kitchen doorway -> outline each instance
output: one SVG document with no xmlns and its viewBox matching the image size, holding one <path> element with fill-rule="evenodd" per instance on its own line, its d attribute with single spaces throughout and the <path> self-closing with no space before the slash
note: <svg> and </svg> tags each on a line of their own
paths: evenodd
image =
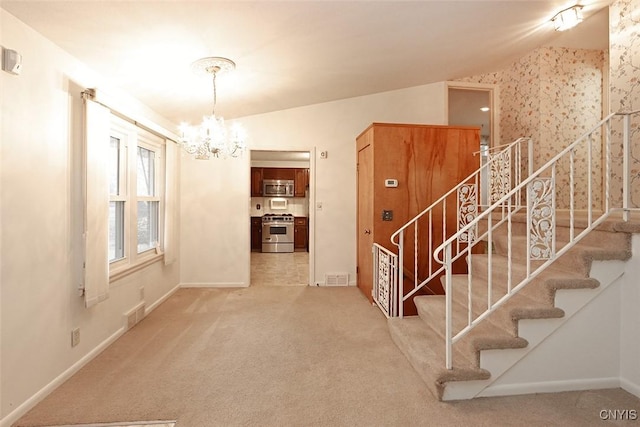
<svg viewBox="0 0 640 427">
<path fill-rule="evenodd" d="M 313 212 L 310 208 L 313 199 L 313 150 L 306 151 L 290 150 L 251 150 L 250 168 L 251 196 L 249 213 L 251 226 L 250 286 L 307 286 L 313 282 Z"/>
</svg>

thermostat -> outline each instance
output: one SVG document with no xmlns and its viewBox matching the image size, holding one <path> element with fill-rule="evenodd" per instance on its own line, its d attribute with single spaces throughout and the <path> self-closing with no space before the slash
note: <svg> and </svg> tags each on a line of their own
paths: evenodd
<svg viewBox="0 0 640 427">
<path fill-rule="evenodd" d="M 385 179 L 385 187 L 392 188 L 394 188 L 398 186 L 398 180 L 396 179 Z"/>
</svg>

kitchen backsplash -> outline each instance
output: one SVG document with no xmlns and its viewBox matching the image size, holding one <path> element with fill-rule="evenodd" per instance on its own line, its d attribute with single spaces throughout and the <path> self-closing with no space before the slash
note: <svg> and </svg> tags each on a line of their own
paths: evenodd
<svg viewBox="0 0 640 427">
<path fill-rule="evenodd" d="M 309 212 L 309 201 L 308 197 L 302 198 L 297 197 L 295 198 L 285 198 L 287 201 L 287 209 L 270 209 L 270 202 L 271 198 L 267 197 L 251 197 L 250 216 L 261 216 L 265 214 L 272 213 L 280 214 L 287 213 L 293 214 L 294 216 L 307 217 Z M 257 205 L 260 205 L 260 209 L 257 209 Z M 282 197 L 277 199 L 282 200 Z"/>
</svg>

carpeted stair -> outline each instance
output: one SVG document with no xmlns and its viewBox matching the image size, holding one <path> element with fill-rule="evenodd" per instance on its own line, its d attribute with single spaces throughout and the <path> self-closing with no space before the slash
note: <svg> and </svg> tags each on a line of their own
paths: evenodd
<svg viewBox="0 0 640 427">
<path fill-rule="evenodd" d="M 388 319 L 390 335 L 435 396 L 442 400 L 466 399 L 486 387 L 509 367 L 501 367 L 500 372 L 491 372 L 481 366 L 481 352 L 485 350 L 502 350 L 527 348 L 531 343 L 518 335 L 518 322 L 523 319 L 565 318 L 565 311 L 555 306 L 556 290 L 593 289 L 600 287 L 599 280 L 589 277 L 593 260 L 628 260 L 631 255 L 631 233 L 640 231 L 639 222 L 624 223 L 617 219 L 609 219 L 587 235 L 517 293 L 509 299 L 453 346 L 453 369 L 445 370 L 445 295 L 418 296 L 414 300 L 419 315 Z M 455 334 L 468 324 L 468 288 L 472 288 L 471 304 L 474 318 L 486 310 L 489 300 L 487 283 L 490 277 L 492 285 L 491 302 L 495 303 L 507 293 L 507 277 L 511 276 L 512 286 L 516 286 L 526 275 L 526 228 L 524 215 L 517 215 L 513 218 L 510 263 L 505 224 L 493 232 L 493 250 L 491 254 L 475 254 L 467 259 L 474 275 L 470 285 L 467 274 L 453 276 L 452 292 L 453 308 L 452 321 Z M 558 214 L 556 221 L 557 250 L 561 249 L 569 239 L 569 218 Z M 455 389 L 465 382 L 475 383 L 475 391 L 456 394 Z M 585 228 L 585 220 L 576 219 L 574 223 L 574 236 Z M 540 265 L 542 261 L 531 262 L 531 270 Z M 491 256 L 491 269 L 487 266 Z"/>
</svg>

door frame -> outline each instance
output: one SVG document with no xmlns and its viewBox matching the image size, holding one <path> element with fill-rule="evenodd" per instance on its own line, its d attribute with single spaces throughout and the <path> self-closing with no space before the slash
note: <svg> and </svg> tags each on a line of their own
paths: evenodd
<svg viewBox="0 0 640 427">
<path fill-rule="evenodd" d="M 309 254 L 309 269 L 308 286 L 315 286 L 315 220 L 316 214 L 314 208 L 316 204 L 315 199 L 316 163 L 316 146 L 303 148 L 299 147 L 255 147 L 249 150 L 249 154 L 247 157 L 247 168 L 250 178 L 251 160 L 251 151 L 295 152 L 309 152 L 309 203 L 308 220 L 309 234 L 308 238 Z M 251 285 L 251 258 L 249 255 L 248 264 L 249 278 L 247 286 Z M 249 249 L 249 254 L 251 251 L 251 243 L 249 238 L 247 242 Z M 248 200 L 251 201 L 250 188 L 248 184 L 247 189 L 249 191 Z"/>
<path fill-rule="evenodd" d="M 500 114 L 499 87 L 495 84 L 489 84 L 466 82 L 460 82 L 450 81 L 446 83 L 445 109 L 447 116 L 447 123 L 450 124 L 449 119 L 449 94 L 451 89 L 473 91 L 487 92 L 489 96 L 489 141 L 488 148 L 496 147 L 501 145 L 499 120 Z M 490 185 L 489 182 L 488 172 L 485 168 L 480 181 L 480 203 L 484 205 L 487 203 Z M 483 163 L 483 153 L 479 151 L 481 166 Z M 483 150 L 480 146 L 478 150 Z"/>
<path fill-rule="evenodd" d="M 485 91 L 489 93 L 490 123 L 489 122 L 490 141 L 489 146 L 492 147 L 501 145 L 499 120 L 500 118 L 500 110 L 499 87 L 495 84 L 488 84 L 467 82 L 447 81 L 446 84 L 445 109 L 447 116 L 447 124 L 450 124 L 448 115 L 449 105 L 449 89 L 480 91 Z"/>
</svg>

